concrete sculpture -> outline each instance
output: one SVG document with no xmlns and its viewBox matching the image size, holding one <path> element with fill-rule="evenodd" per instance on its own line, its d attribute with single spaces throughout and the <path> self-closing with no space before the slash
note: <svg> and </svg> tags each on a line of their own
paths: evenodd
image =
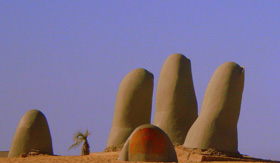
<svg viewBox="0 0 280 163">
<path fill-rule="evenodd" d="M 181 54 L 173 54 L 167 58 L 162 68 L 159 79 L 156 96 L 156 110 L 153 124 L 161 128 L 169 137 L 174 145 L 182 145 L 186 137 L 187 132 L 197 117 L 197 104 L 196 97 L 194 89 L 192 76 L 191 69 L 191 64 L 190 60 Z"/>
<path fill-rule="evenodd" d="M 112 147 L 116 147 L 124 144 L 127 139 L 134 129 L 143 124 L 149 124 L 151 117 L 152 98 L 153 90 L 153 74 L 144 69 L 140 68 L 132 71 L 128 74 L 126 76 L 122 81 L 119 88 L 116 100 L 114 116 L 112 126 L 108 140 L 107 144 L 107 148 Z"/>
<path fill-rule="evenodd" d="M 15 133 L 8 157 L 16 157 L 21 155 L 22 154 L 27 154 L 33 150 L 37 150 L 41 154 L 46 154 L 53 155 L 52 141 L 50 132 L 48 124 L 46 118 L 43 113 L 38 110 L 30 110 L 22 117 L 19 123 Z"/>
<path fill-rule="evenodd" d="M 178 162 L 176 152 L 173 145 L 171 141 L 165 132 L 159 128 L 153 125 L 147 124 L 146 124 L 136 128 L 127 140 L 118 158 L 119 161 L 127 161 L 160 162 Z"/>
<path fill-rule="evenodd" d="M 207 149 L 212 148 L 219 151 L 238 153 L 237 126 L 240 110 L 242 95 L 244 84 L 244 69 L 237 64 L 232 62 L 226 62 L 219 67 L 214 73 L 207 87 L 203 101 L 201 111 L 199 116 L 190 129 L 188 133 L 185 141 L 183 146 L 190 148 L 194 148 Z"/>
</svg>

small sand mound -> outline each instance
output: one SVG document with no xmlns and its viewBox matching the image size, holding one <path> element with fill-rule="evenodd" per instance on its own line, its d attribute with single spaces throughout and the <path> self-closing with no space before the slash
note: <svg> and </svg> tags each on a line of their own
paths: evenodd
<svg viewBox="0 0 280 163">
<path fill-rule="evenodd" d="M 110 152 L 121 151 L 121 149 L 122 149 L 124 144 L 120 144 L 122 145 L 114 146 L 106 147 L 104 150 L 104 152 Z"/>
<path fill-rule="evenodd" d="M 176 147 L 184 151 L 188 152 L 192 154 L 198 154 L 214 156 L 229 157 L 243 158 L 242 157 L 242 155 L 238 152 L 231 152 L 223 151 L 219 151 L 215 149 L 209 148 L 211 149 L 205 149 L 191 148 L 187 148 L 183 146 L 178 146 Z"/>
</svg>

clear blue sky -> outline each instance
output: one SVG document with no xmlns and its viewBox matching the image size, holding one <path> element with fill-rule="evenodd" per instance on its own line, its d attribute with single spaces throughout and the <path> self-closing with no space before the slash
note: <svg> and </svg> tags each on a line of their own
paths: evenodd
<svg viewBox="0 0 280 163">
<path fill-rule="evenodd" d="M 253 156 L 280 160 L 280 109 L 279 105 L 280 95 L 280 11 L 280 1 L 274 0 L 234 0 L 176 1 L 172 0 L 162 1 L 141 0 L 135 1 L 125 0 L 68 1 L 64 0 L 56 1 L 30 1 L 0 0 L 0 7 L 0 150 L 9 150 L 17 124 L 23 114 L 31 109 L 39 109 L 45 114 L 49 123 L 53 141 L 54 153 L 61 155 L 80 155 L 80 148 L 67 152 L 68 147 L 72 144 L 72 136 L 75 131 L 88 128 L 93 134 L 88 138 L 93 152 L 101 151 L 105 148 L 112 121 L 116 96 L 119 84 L 122 79 L 127 73 L 136 68 L 142 67 L 152 72 L 155 78 L 155 91 L 162 64 L 168 56 L 174 53 L 181 53 L 191 59 L 195 90 L 200 108 L 207 84 L 216 68 L 224 62 L 233 61 L 245 67 L 245 86 L 242 103 L 241 113 L 238 125 L 239 152 Z"/>
</svg>

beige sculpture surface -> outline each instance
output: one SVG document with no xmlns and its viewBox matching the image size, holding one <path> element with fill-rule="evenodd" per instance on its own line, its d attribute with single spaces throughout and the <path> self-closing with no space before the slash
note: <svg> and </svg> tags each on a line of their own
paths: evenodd
<svg viewBox="0 0 280 163">
<path fill-rule="evenodd" d="M 149 124 L 151 117 L 152 98 L 153 90 L 153 78 L 154 80 L 153 74 L 146 70 L 141 68 L 139 68 L 134 70 L 127 74 L 120 84 L 116 100 L 114 116 L 112 126 L 108 140 L 107 147 L 116 147 L 125 143 L 125 142 L 134 129 L 143 124 Z"/>
<path fill-rule="evenodd" d="M 185 147 L 192 148 L 208 149 L 211 148 L 215 149 L 219 151 L 232 152 L 238 152 L 237 128 L 237 124 L 240 112 L 241 102 L 244 84 L 244 69 L 237 64 L 232 62 L 226 62 L 219 67 L 214 73 L 211 79 L 208 84 L 203 101 L 201 111 L 199 116 L 190 129 L 185 140 L 184 145 Z"/>
<path fill-rule="evenodd" d="M 157 88 L 156 97 L 156 110 L 153 124 L 161 128 L 170 138 L 174 145 L 182 145 L 186 137 L 187 132 L 197 117 L 197 102 L 195 93 L 193 83 L 191 68 L 191 64 L 190 60 L 181 54 L 173 54 L 168 57 L 163 65 L 160 75 Z"/>
<path fill-rule="evenodd" d="M 156 126 L 148 124 L 147 124 L 137 127 L 129 137 L 126 142 L 121 151 L 118 158 L 118 161 L 131 161 L 152 162 L 178 162 L 176 152 L 173 145 L 171 141 L 165 132 Z"/>
<path fill-rule="evenodd" d="M 46 154 L 53 155 L 52 141 L 50 132 L 48 124 L 46 118 L 43 113 L 38 110 L 31 110 L 24 114 L 24 115 L 21 119 L 16 130 L 11 147 L 9 152 L 8 157 L 17 157 L 24 153 L 27 154 L 33 150 L 38 150 L 40 154 Z"/>
</svg>

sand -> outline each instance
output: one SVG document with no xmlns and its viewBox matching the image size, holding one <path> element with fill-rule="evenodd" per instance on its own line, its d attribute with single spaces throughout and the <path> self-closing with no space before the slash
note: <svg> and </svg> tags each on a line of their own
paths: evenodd
<svg viewBox="0 0 280 163">
<path fill-rule="evenodd" d="M 23 158 L 18 157 L 14 158 L 6 158 L 0 157 L 0 162 L 3 163 L 19 163 L 23 162 L 30 163 L 77 163 L 81 162 L 84 163 L 127 163 L 127 161 L 117 161 L 117 158 L 120 152 L 121 151 L 117 151 L 115 152 L 107 152 L 91 153 L 90 155 L 86 156 L 55 156 L 43 155 L 31 156 Z M 185 149 L 181 147 L 176 147 L 176 151 L 179 162 L 179 163 L 183 163 L 190 162 L 188 160 L 191 154 Z M 207 162 L 216 163 L 220 163 L 224 162 L 231 163 L 245 163 L 252 162 L 256 163 L 265 162 L 269 162 L 266 160 L 258 160 L 251 158 L 247 157 L 247 159 L 236 159 L 234 162 L 233 160 L 229 161 L 224 160 L 222 161 L 203 161 L 203 163 Z M 196 162 L 198 161 L 192 161 L 192 163 Z M 223 160 L 226 157 L 222 157 Z"/>
<path fill-rule="evenodd" d="M 69 163 L 67 162 L 76 163 L 81 162 L 86 163 L 93 162 L 100 163 L 104 163 L 117 162 L 116 160 L 118 156 L 119 152 L 101 152 L 99 153 L 91 153 L 90 155 L 86 156 L 55 156 L 43 155 L 33 156 L 22 158 L 18 157 L 12 158 L 0 158 L 0 162 L 3 163 L 25 162 L 34 163 L 56 163 L 54 162 Z"/>
</svg>

